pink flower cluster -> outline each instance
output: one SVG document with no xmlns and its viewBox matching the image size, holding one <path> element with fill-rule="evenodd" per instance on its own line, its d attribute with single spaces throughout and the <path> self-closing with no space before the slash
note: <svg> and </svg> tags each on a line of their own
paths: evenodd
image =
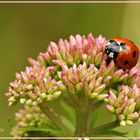
<svg viewBox="0 0 140 140">
<path fill-rule="evenodd" d="M 57 70 L 53 67 L 49 67 L 47 68 L 43 67 L 39 67 L 35 65 L 32 67 L 26 67 L 26 71 L 22 72 L 16 74 L 16 79 L 15 81 L 10 83 L 9 90 L 10 91 L 6 93 L 6 95 L 8 98 L 9 105 L 11 105 L 17 101 L 19 100 L 23 105 L 25 103 L 29 105 L 37 105 L 38 103 L 42 103 L 43 99 L 50 100 L 51 100 L 54 98 L 55 98 L 61 94 L 61 90 L 60 92 L 57 85 L 58 83 L 50 76 Z"/>
<path fill-rule="evenodd" d="M 43 53 L 40 53 L 36 60 L 29 58 L 31 66 L 26 68 L 26 71 L 16 74 L 16 80 L 9 85 L 9 92 L 5 94 L 8 98 L 9 106 L 18 101 L 28 104 L 34 105 L 57 98 L 64 95 L 68 97 L 72 94 L 76 96 L 83 93 L 85 99 L 89 98 L 94 101 L 102 100 L 107 104 L 106 107 L 109 111 L 113 112 L 117 119 L 121 125 L 127 124 L 131 124 L 137 120 L 139 120 L 140 100 L 139 93 L 140 95 L 140 68 L 136 66 L 130 70 L 118 69 L 112 60 L 107 67 L 106 60 L 106 55 L 104 52 L 104 48 L 107 42 L 105 38 L 101 36 L 94 38 L 91 33 L 87 37 L 79 35 L 74 36 L 70 36 L 69 41 L 60 39 L 58 44 L 51 42 L 47 49 L 47 51 Z"/>
</svg>

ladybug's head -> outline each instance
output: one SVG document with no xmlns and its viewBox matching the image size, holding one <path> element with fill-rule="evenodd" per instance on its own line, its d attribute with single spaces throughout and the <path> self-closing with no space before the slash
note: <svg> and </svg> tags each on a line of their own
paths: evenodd
<svg viewBox="0 0 140 140">
<path fill-rule="evenodd" d="M 115 40 L 111 40 L 106 44 L 105 48 L 105 52 L 108 56 L 109 57 L 113 59 L 117 58 L 120 48 L 120 46 Z"/>
</svg>

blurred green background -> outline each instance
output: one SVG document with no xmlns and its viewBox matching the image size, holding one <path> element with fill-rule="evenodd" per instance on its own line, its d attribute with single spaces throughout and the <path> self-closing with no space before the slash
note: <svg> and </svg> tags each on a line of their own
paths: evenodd
<svg viewBox="0 0 140 140">
<path fill-rule="evenodd" d="M 106 37 L 109 38 L 120 36 L 128 38 L 140 46 L 140 4 L 0 4 L 0 69 L 0 121 L 0 128 L 4 128 L 4 132 L 0 132 L 0 136 L 9 136 L 11 127 L 14 126 L 14 114 L 20 107 L 19 105 L 11 107 L 8 107 L 6 97 L 4 97 L 4 94 L 8 89 L 9 82 L 14 80 L 15 76 L 15 73 L 24 70 L 25 66 L 28 65 L 27 58 L 30 57 L 36 58 L 40 51 L 45 51 L 50 41 L 57 41 L 61 38 L 68 38 L 72 34 L 77 34 L 77 33 L 86 35 L 91 31 L 95 37 L 101 34 Z M 103 120 L 108 118 L 108 112 L 101 112 L 100 118 Z M 140 125 L 136 124 L 130 129 L 136 130 Z M 133 131 L 129 132 L 129 136 L 133 136 Z M 130 128 L 129 126 L 125 130 Z M 104 119 L 101 117 L 104 116 Z"/>
</svg>

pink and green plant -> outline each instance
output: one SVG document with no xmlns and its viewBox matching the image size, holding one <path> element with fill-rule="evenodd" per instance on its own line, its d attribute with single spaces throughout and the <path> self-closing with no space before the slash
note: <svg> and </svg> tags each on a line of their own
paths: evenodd
<svg viewBox="0 0 140 140">
<path fill-rule="evenodd" d="M 87 37 L 79 35 L 69 37 L 69 41 L 60 39 L 58 44 L 51 42 L 46 52 L 40 53 L 37 59 L 29 58 L 30 66 L 26 67 L 25 71 L 16 74 L 16 80 L 9 85 L 9 91 L 5 94 L 8 98 L 8 102 L 10 106 L 18 102 L 26 106 L 16 114 L 16 125 L 12 130 L 11 134 L 15 137 L 34 136 L 93 136 L 110 135 L 108 134 L 123 136 L 124 134 L 113 129 L 120 126 L 132 125 L 135 123 L 140 121 L 140 69 L 137 65 L 130 70 L 119 69 L 112 60 L 109 65 L 106 65 L 106 60 L 107 56 L 104 52 L 104 48 L 108 40 L 101 35 L 95 39 L 91 33 Z M 98 110 L 102 106 L 107 109 L 114 117 L 114 121 L 98 126 L 95 124 L 96 117 L 94 112 Z M 103 112 L 99 112 L 101 116 Z"/>
</svg>

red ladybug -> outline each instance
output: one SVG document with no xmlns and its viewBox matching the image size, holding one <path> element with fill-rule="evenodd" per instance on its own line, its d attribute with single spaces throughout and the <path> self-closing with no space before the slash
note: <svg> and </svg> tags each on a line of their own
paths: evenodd
<svg viewBox="0 0 140 140">
<path fill-rule="evenodd" d="M 134 67 L 137 63 L 139 56 L 139 51 L 136 45 L 131 41 L 125 38 L 114 38 L 110 40 L 109 40 L 105 47 L 105 53 L 108 55 L 107 62 L 108 63 L 113 59 L 120 67 L 126 69 L 130 69 Z"/>
</svg>

